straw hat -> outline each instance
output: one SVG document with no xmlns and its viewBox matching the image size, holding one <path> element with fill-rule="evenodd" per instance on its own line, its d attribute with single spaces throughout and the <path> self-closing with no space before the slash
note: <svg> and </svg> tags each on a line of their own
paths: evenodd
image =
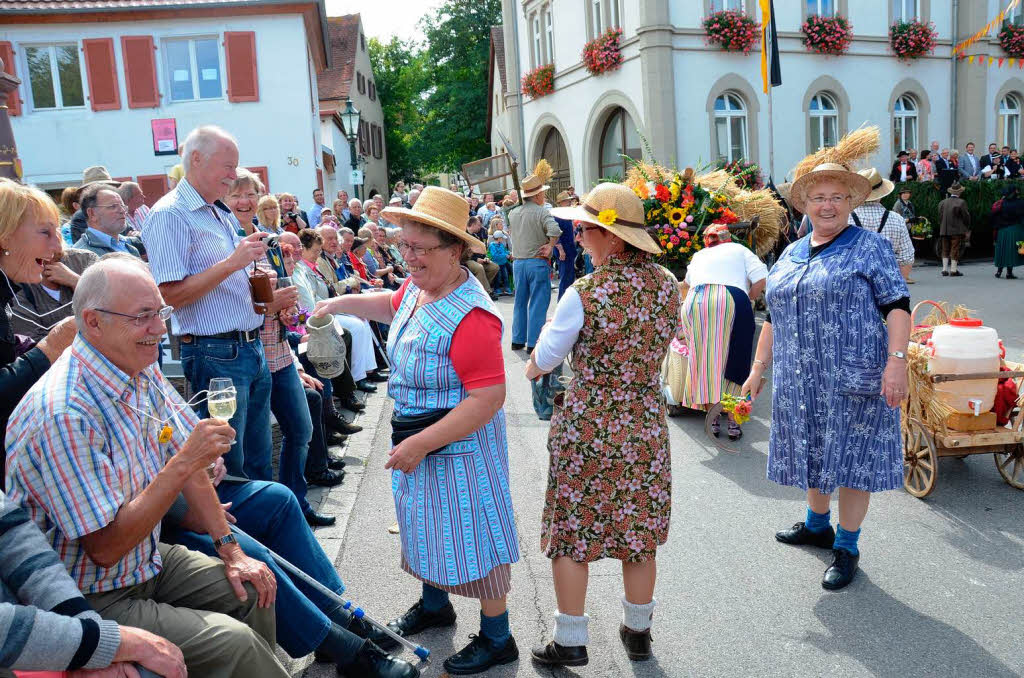
<svg viewBox="0 0 1024 678">
<path fill-rule="evenodd" d="M 571 201 L 572 197 L 567 191 L 562 191 L 557 194 L 555 201 L 556 206 L 557 205 L 565 201 Z"/>
<path fill-rule="evenodd" d="M 632 190 L 624 185 L 616 183 L 601 183 L 584 196 L 580 205 L 573 207 L 551 208 L 551 215 L 563 219 L 581 221 L 601 227 L 630 244 L 644 251 L 654 254 L 660 254 L 662 250 L 655 240 L 649 235 L 645 227 L 644 212 L 642 203 Z"/>
<path fill-rule="evenodd" d="M 413 208 L 395 207 L 386 207 L 382 212 L 383 216 L 410 220 L 439 229 L 464 241 L 475 253 L 485 253 L 484 243 L 465 230 L 469 217 L 469 204 L 464 198 L 449 190 L 433 186 L 429 186 L 424 188 Z"/>
<path fill-rule="evenodd" d="M 83 177 L 81 185 L 76 189 L 76 202 L 85 188 L 92 184 L 99 183 L 105 184 L 113 188 L 119 187 L 121 183 L 113 180 L 107 169 L 103 166 L 93 166 L 86 168 L 83 172 Z"/>
<path fill-rule="evenodd" d="M 894 190 L 895 184 L 891 181 L 881 176 L 877 169 L 872 167 L 858 172 L 858 173 L 869 181 L 871 187 L 871 191 L 865 199 L 865 202 L 877 201 L 889 194 Z"/>
<path fill-rule="evenodd" d="M 954 196 L 959 196 L 964 192 L 964 188 L 957 180 L 947 188 L 947 193 Z"/>
<path fill-rule="evenodd" d="M 806 212 L 806 191 L 814 184 L 826 180 L 831 180 L 845 185 L 851 193 L 851 210 L 861 205 L 871 192 L 871 183 L 863 176 L 850 170 L 844 165 L 826 162 L 817 166 L 793 182 L 790 193 L 791 203 L 794 207 L 802 212 Z"/>
</svg>

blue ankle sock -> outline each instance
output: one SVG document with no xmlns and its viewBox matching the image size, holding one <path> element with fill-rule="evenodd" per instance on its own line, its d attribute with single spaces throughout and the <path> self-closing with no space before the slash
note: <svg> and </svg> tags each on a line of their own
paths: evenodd
<svg viewBox="0 0 1024 678">
<path fill-rule="evenodd" d="M 424 608 L 429 611 L 435 612 L 445 607 L 449 602 L 449 594 L 445 591 L 424 583 L 422 589 L 422 597 Z"/>
<path fill-rule="evenodd" d="M 487 616 L 481 611 L 480 635 L 490 640 L 495 647 L 499 647 L 503 646 L 511 636 L 509 622 L 508 612 L 506 611 L 500 615 L 492 617 Z"/>
<path fill-rule="evenodd" d="M 833 546 L 834 549 L 842 548 L 848 551 L 854 555 L 859 555 L 857 543 L 862 530 L 858 529 L 855 533 L 846 530 L 840 526 L 838 526 Z"/>
<path fill-rule="evenodd" d="M 830 510 L 822 514 L 815 513 L 808 505 L 805 523 L 806 528 L 812 532 L 821 532 L 827 530 L 830 525 Z"/>
</svg>

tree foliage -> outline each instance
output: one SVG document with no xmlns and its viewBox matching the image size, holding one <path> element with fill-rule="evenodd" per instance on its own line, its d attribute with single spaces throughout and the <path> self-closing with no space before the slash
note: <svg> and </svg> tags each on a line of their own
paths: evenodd
<svg viewBox="0 0 1024 678">
<path fill-rule="evenodd" d="M 501 22 L 500 0 L 446 0 L 434 15 L 428 15 L 420 22 L 426 39 L 423 45 L 402 42 L 394 38 L 388 43 L 370 40 L 370 56 L 378 91 L 384 111 L 390 180 L 409 179 L 426 173 L 458 170 L 463 163 L 489 155 L 489 147 L 486 141 L 486 121 L 489 93 L 487 87 L 490 27 Z"/>
</svg>

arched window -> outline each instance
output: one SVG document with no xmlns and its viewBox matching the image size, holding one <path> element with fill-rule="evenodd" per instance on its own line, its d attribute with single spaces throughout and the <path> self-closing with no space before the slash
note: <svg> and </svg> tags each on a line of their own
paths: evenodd
<svg viewBox="0 0 1024 678">
<path fill-rule="evenodd" d="M 1021 110 L 1019 97 L 1009 93 L 1000 101 L 998 121 L 998 136 L 1000 144 L 1008 146 L 1012 149 L 1019 148 L 1021 120 Z"/>
<path fill-rule="evenodd" d="M 728 92 L 721 95 L 715 100 L 714 107 L 715 128 L 717 140 L 717 157 L 718 161 L 732 162 L 749 157 L 747 126 L 747 111 L 742 98 L 737 94 Z"/>
<path fill-rule="evenodd" d="M 617 108 L 609 117 L 606 122 L 600 138 L 598 176 L 602 179 L 621 179 L 628 170 L 628 164 L 624 156 L 638 160 L 642 158 L 640 137 L 635 124 L 630 115 L 622 108 Z"/>
<path fill-rule="evenodd" d="M 807 16 L 814 16 L 831 17 L 835 16 L 836 9 L 835 4 L 835 0 L 806 0 L 806 12 Z"/>
<path fill-rule="evenodd" d="M 812 149 L 816 150 L 828 146 L 835 146 L 838 140 L 838 109 L 834 99 L 829 94 L 819 93 L 811 99 L 809 110 L 810 122 L 810 136 Z"/>
<path fill-rule="evenodd" d="M 913 97 L 905 94 L 897 97 L 893 111 L 893 156 L 901 150 L 918 147 L 918 106 Z"/>
<path fill-rule="evenodd" d="M 551 166 L 553 171 L 551 179 L 548 183 L 551 187 L 549 191 L 550 202 L 555 203 L 554 197 L 571 184 L 570 177 L 569 157 L 562 137 L 558 130 L 552 126 L 545 135 L 540 156 L 547 160 Z"/>
</svg>

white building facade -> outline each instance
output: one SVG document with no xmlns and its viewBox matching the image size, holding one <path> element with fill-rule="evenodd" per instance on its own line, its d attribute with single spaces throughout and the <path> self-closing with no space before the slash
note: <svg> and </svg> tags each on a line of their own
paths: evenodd
<svg viewBox="0 0 1024 678">
<path fill-rule="evenodd" d="M 311 204 L 309 193 L 323 167 L 316 77 L 328 66 L 325 44 L 326 20 L 321 3 L 309 2 L 220 3 L 215 7 L 189 0 L 140 3 L 124 10 L 123 3 L 97 1 L 78 3 L 24 2 L 26 11 L 6 12 L 0 30 L 0 56 L 22 81 L 11 120 L 27 182 L 51 191 L 80 183 L 84 167 L 103 164 L 115 178 L 138 180 L 151 204 L 168 190 L 167 171 L 181 160 L 174 154 L 159 154 L 174 148 L 165 131 L 172 125 L 179 145 L 192 128 L 206 124 L 221 125 L 239 140 L 240 164 L 261 174 L 271 192 L 297 192 L 303 205 Z"/>
<path fill-rule="evenodd" d="M 759 164 L 766 176 L 773 164 L 776 181 L 780 183 L 802 157 L 865 123 L 881 127 L 883 145 L 873 161 L 886 174 L 900 148 L 927 148 L 933 139 L 943 147 L 960 148 L 974 140 L 979 157 L 990 140 L 1016 147 L 1021 144 L 1021 111 L 1024 104 L 1024 70 L 981 66 L 951 59 L 953 45 L 985 26 L 1009 1 L 960 2 L 955 16 L 952 0 L 775 0 L 783 84 L 772 91 L 773 150 L 770 142 L 769 99 L 762 89 L 759 50 L 734 54 L 707 43 L 702 21 L 713 10 L 736 9 L 761 22 L 757 0 L 504 0 L 503 9 L 507 78 L 505 97 L 517 153 L 521 149 L 528 165 L 545 156 L 556 170 L 557 189 L 572 184 L 582 193 L 603 177 L 621 176 L 628 166 L 621 156 L 642 157 L 645 140 L 659 163 L 680 167 L 743 159 Z M 811 54 L 803 45 L 801 27 L 809 13 L 844 16 L 852 23 L 854 39 L 846 55 L 833 57 Z M 933 23 L 938 36 L 934 53 L 909 62 L 898 61 L 889 48 L 888 27 L 897 18 L 914 18 Z M 611 27 L 621 27 L 623 63 L 617 70 L 592 76 L 581 62 L 584 43 Z M 521 76 L 538 65 L 554 64 L 554 92 L 532 101 L 517 92 Z M 967 55 L 1005 57 L 994 35 L 969 47 Z M 1022 21 L 1019 7 L 1011 20 Z"/>
</svg>

